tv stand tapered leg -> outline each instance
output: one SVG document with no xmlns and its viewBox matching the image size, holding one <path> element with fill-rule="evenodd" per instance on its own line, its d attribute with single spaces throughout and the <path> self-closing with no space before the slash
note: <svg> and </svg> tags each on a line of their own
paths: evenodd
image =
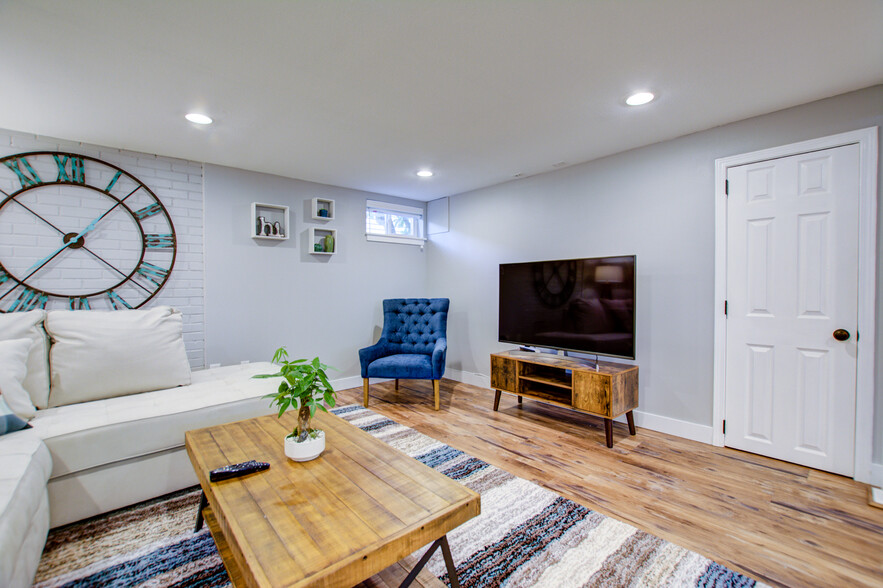
<svg viewBox="0 0 883 588">
<path fill-rule="evenodd" d="M 629 410 L 626 414 L 628 425 L 630 435 L 635 436 L 636 434 L 636 430 L 634 420 L 633 411 Z"/>
<path fill-rule="evenodd" d="M 501 396 L 501 392 L 500 390 L 496 390 L 495 392 L 495 396 L 493 409 L 494 411 L 498 411 Z"/>
<path fill-rule="evenodd" d="M 605 425 L 606 444 L 608 448 L 613 448 L 613 423 L 612 419 L 606 418 L 604 419 Z"/>
</svg>

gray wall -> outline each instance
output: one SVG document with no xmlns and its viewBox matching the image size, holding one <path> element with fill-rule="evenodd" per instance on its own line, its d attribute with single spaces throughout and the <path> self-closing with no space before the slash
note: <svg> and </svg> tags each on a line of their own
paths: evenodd
<svg viewBox="0 0 883 588">
<path fill-rule="evenodd" d="M 489 353 L 512 346 L 497 343 L 498 263 L 602 255 L 637 254 L 638 277 L 637 310 L 637 360 L 641 370 L 641 411 L 710 427 L 712 414 L 714 257 L 715 235 L 714 200 L 714 159 L 883 124 L 883 85 L 868 89 L 739 122 L 577 166 L 452 197 L 450 201 L 450 232 L 434 235 L 428 248 L 429 288 L 450 297 L 448 367 L 488 375 Z M 877 385 L 875 460 L 879 463 L 883 450 L 883 386 Z M 878 296 L 877 350 L 883 351 L 883 304 Z M 883 373 L 883 362 L 877 354 L 877 374 Z M 883 277 L 878 272 L 878 290 Z"/>
<path fill-rule="evenodd" d="M 365 238 L 365 199 L 376 199 L 419 206 L 423 203 L 208 164 L 204 171 L 205 209 L 205 281 L 206 363 L 232 364 L 243 360 L 269 361 L 276 347 L 286 345 L 292 357 L 318 357 L 341 371 L 332 373 L 334 378 L 359 375 L 358 349 L 376 341 L 382 321 L 381 299 L 392 297 L 422 296 L 426 286 L 426 256 L 419 246 L 367 242 Z M 252 201 L 290 206 L 292 237 L 286 241 L 264 241 L 250 238 Z M 339 252 L 330 257 L 309 254 L 306 234 L 309 226 L 336 228 Z M 315 196 L 336 200 L 335 220 L 324 222 L 310 219 L 309 201 Z"/>
</svg>

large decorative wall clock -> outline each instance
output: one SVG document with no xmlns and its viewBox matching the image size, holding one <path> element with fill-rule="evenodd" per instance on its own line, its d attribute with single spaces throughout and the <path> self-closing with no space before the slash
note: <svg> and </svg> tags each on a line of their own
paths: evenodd
<svg viewBox="0 0 883 588">
<path fill-rule="evenodd" d="M 138 308 L 154 297 L 168 280 L 176 259 L 176 236 L 170 215 L 153 191 L 137 178 L 119 167 L 92 157 L 68 153 L 40 151 L 0 157 L 0 312 L 25 311 L 38 308 L 101 309 Z"/>
</svg>

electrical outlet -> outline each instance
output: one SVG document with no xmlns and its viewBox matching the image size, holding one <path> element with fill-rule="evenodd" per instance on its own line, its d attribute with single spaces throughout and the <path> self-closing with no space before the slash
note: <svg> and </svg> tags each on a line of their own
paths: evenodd
<svg viewBox="0 0 883 588">
<path fill-rule="evenodd" d="M 219 363 L 213 363 L 209 365 L 209 368 L 216 368 L 220 367 L 221 364 Z"/>
</svg>

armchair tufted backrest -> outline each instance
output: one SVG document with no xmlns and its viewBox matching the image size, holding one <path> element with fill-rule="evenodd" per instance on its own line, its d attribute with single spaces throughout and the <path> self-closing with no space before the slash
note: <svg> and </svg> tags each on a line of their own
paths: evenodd
<svg viewBox="0 0 883 588">
<path fill-rule="evenodd" d="M 446 328 L 449 298 L 416 298 L 414 299 L 388 299 L 383 301 L 384 323 L 381 338 L 386 340 L 389 344 L 399 347 L 398 353 L 432 354 L 436 341 L 440 338 L 446 338 Z"/>
</svg>

